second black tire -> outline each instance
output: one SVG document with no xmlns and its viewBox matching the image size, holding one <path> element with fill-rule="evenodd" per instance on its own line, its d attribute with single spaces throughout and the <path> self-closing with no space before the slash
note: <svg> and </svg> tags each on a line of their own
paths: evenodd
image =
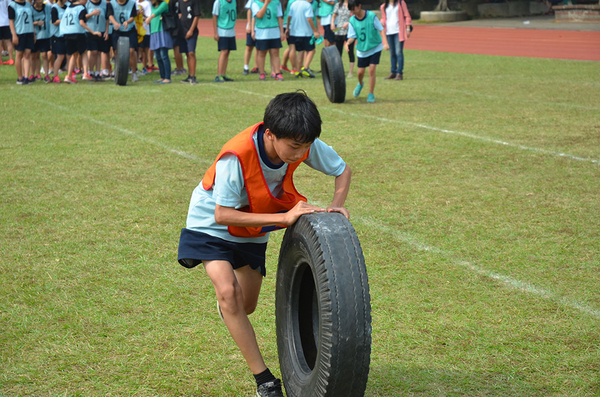
<svg viewBox="0 0 600 397">
<path fill-rule="evenodd" d="M 371 315 L 370 298 L 366 268 L 358 237 L 349 221 L 340 213 L 316 213 L 301 216 L 296 223 L 287 229 L 281 246 L 277 273 L 276 296 L 276 327 L 279 359 L 284 386 L 289 397 L 304 397 L 341 396 L 345 397 L 364 396 L 369 370 L 371 347 Z"/>
<path fill-rule="evenodd" d="M 330 46 L 328 47 L 324 47 L 321 53 L 321 64 L 322 76 L 326 94 L 329 99 L 332 103 L 342 103 L 345 101 L 346 89 L 346 79 L 342 60 L 336 46 Z"/>
<path fill-rule="evenodd" d="M 115 84 L 122 86 L 125 86 L 127 83 L 129 68 L 130 51 L 129 50 L 130 46 L 128 37 L 120 37 L 117 42 L 117 46 L 115 58 L 115 68 L 114 72 L 115 76 Z"/>
</svg>

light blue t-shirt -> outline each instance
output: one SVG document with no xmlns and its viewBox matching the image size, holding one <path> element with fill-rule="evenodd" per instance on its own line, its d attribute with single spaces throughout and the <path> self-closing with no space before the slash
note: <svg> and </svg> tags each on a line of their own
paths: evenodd
<svg viewBox="0 0 600 397">
<path fill-rule="evenodd" d="M 217 27 L 217 34 L 221 37 L 235 37 L 235 28 L 229 29 L 223 29 L 219 27 Z M 217 16 L 220 15 L 220 4 L 219 0 L 215 0 L 213 4 L 212 16 L 213 15 Z"/>
<path fill-rule="evenodd" d="M 370 50 L 365 52 L 357 50 L 357 57 L 363 58 L 367 58 L 376 53 L 383 50 L 383 42 L 376 47 Z M 348 39 L 352 38 L 357 39 L 356 32 L 351 23 L 350 25 L 349 23 L 347 37 Z M 381 23 L 376 16 L 374 19 L 374 28 L 378 31 L 382 31 L 383 27 Z"/>
<path fill-rule="evenodd" d="M 255 40 L 261 40 L 280 39 L 280 28 L 278 27 L 262 29 L 255 26 Z M 259 12 L 261 7 L 255 2 L 253 2 L 251 8 L 253 18 Z M 281 4 L 279 2 L 277 13 L 277 18 L 283 17 L 283 10 Z"/>
<path fill-rule="evenodd" d="M 312 4 L 304 0 L 297 0 L 291 5 L 288 16 L 291 17 L 289 25 L 290 36 L 299 37 L 309 37 L 313 35 L 313 32 L 307 20 L 309 18 L 313 18 L 314 16 Z"/>
<path fill-rule="evenodd" d="M 224 156 L 217 162 L 215 184 L 211 190 L 205 191 L 201 182 L 192 193 L 187 217 L 186 228 L 208 234 L 227 241 L 245 243 L 263 243 L 268 241 L 269 233 L 262 237 L 246 238 L 233 236 L 227 231 L 227 226 L 216 224 L 214 215 L 216 204 L 228 207 L 240 208 L 248 205 L 248 199 L 244 184 L 243 173 L 238 159 L 233 153 Z M 338 176 L 342 174 L 346 165 L 334 149 L 317 138 L 311 146 L 308 158 L 303 162 L 312 168 L 331 176 Z M 282 191 L 282 184 L 287 168 L 287 164 L 274 165 L 265 157 L 259 156 L 265 179 L 273 195 L 278 198 Z M 254 142 L 258 151 L 258 134 L 254 134 Z"/>
</svg>

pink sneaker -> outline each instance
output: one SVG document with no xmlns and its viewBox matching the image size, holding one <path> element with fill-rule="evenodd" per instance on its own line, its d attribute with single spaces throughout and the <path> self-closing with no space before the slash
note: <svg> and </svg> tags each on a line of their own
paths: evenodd
<svg viewBox="0 0 600 397">
<path fill-rule="evenodd" d="M 276 74 L 276 80 L 280 81 L 284 81 L 284 78 L 282 74 L 280 73 L 278 74 Z"/>
<path fill-rule="evenodd" d="M 267 74 L 264 73 L 260 74 L 259 79 L 261 81 L 265 81 L 266 79 L 266 75 Z"/>
<path fill-rule="evenodd" d="M 54 83 L 59 83 L 60 85 L 61 81 L 59 77 L 60 76 L 55 76 L 52 80 L 51 82 Z"/>
<path fill-rule="evenodd" d="M 52 80 L 49 76 L 45 76 L 44 81 L 46 83 L 51 83 L 52 81 Z"/>
<path fill-rule="evenodd" d="M 78 82 L 77 81 L 75 77 L 72 77 L 66 76 L 64 80 L 65 84 L 66 83 L 74 84 Z"/>
<path fill-rule="evenodd" d="M 83 80 L 95 80 L 88 74 L 90 73 L 85 73 L 87 74 L 83 74 L 82 79 Z"/>
</svg>

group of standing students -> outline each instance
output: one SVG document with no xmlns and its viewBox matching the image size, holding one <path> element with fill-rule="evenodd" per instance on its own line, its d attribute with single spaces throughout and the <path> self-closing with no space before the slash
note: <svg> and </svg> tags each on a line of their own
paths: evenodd
<svg viewBox="0 0 600 397">
<path fill-rule="evenodd" d="M 168 50 L 173 49 L 176 57 L 182 53 L 187 53 L 189 76 L 181 82 L 196 84 L 196 50 L 200 12 L 200 0 L 137 0 L 54 0 L 30 0 L 0 0 L 0 38 L 15 45 L 18 83 L 26 83 L 32 52 L 39 63 L 39 52 L 46 65 L 51 49 L 56 63 L 60 66 L 65 56 L 69 57 L 66 82 L 76 82 L 72 74 L 76 67 L 74 54 L 80 54 L 83 59 L 84 79 L 99 79 L 110 67 L 108 55 L 121 36 L 129 37 L 132 81 L 137 81 L 138 51 L 156 55 L 160 78 L 155 83 L 171 83 L 171 63 Z M 403 47 L 412 29 L 412 21 L 404 0 L 391 0 L 381 5 L 381 21 L 372 11 L 362 10 L 362 0 L 288 0 L 284 14 L 281 0 L 248 0 L 245 7 L 248 15 L 244 74 L 257 73 L 260 80 L 266 80 L 265 64 L 267 53 L 270 57 L 271 77 L 276 80 L 284 80 L 282 71 L 290 72 L 297 77 L 315 77 L 309 65 L 315 53 L 315 45 L 323 40 L 325 46 L 335 45 L 343 56 L 344 49 L 348 54 L 350 65 L 348 77 L 353 77 L 356 61 L 354 53 L 356 48 L 358 63 L 358 84 L 353 96 L 359 96 L 364 84 L 363 78 L 368 68 L 370 81 L 368 102 L 374 102 L 375 71 L 383 49 L 390 51 L 391 70 L 386 79 L 403 80 Z M 236 50 L 235 26 L 237 18 L 236 0 L 215 0 L 212 9 L 214 36 L 220 52 L 215 82 L 233 81 L 226 74 L 230 51 Z M 7 28 L 3 27 L 2 3 L 7 4 Z M 257 51 L 255 61 L 256 67 L 250 70 L 249 64 L 254 47 Z M 50 66 L 45 71 L 54 70 L 54 82 L 61 82 L 57 75 L 59 68 Z M 280 62 L 279 51 L 287 38 L 288 46 Z M 151 57 L 144 65 L 153 68 Z M 292 69 L 287 68 L 288 59 L 292 65 Z M 143 39 L 137 41 L 141 30 Z"/>
</svg>

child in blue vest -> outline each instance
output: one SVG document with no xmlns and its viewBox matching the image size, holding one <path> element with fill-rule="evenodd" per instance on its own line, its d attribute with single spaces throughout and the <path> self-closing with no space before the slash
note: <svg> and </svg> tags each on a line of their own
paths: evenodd
<svg viewBox="0 0 600 397">
<path fill-rule="evenodd" d="M 129 42 L 130 60 L 129 65 L 132 72 L 132 82 L 138 82 L 137 67 L 138 60 L 137 53 L 138 47 L 137 28 L 135 22 L 135 18 L 137 15 L 137 5 L 136 0 L 111 0 L 107 7 L 107 15 L 114 28 L 112 40 L 113 47 L 116 51 L 118 41 L 120 37 L 129 37 Z"/>
<path fill-rule="evenodd" d="M 353 93 L 353 97 L 358 97 L 363 87 L 363 80 L 366 68 L 369 67 L 369 94 L 367 100 L 368 103 L 375 103 L 374 91 L 376 79 L 376 67 L 379 63 L 382 49 L 388 49 L 387 40 L 384 35 L 384 30 L 382 25 L 379 20 L 372 11 L 367 11 L 362 9 L 361 0 L 350 0 L 348 7 L 354 14 L 350 19 L 348 27 L 348 39 L 346 43 L 346 51 L 349 51 L 349 45 L 356 41 L 358 74 L 357 72 L 358 83 Z"/>
<path fill-rule="evenodd" d="M 93 81 L 98 82 L 103 81 L 101 74 L 101 54 L 106 54 L 109 52 L 108 39 L 108 28 L 109 22 L 107 18 L 107 13 L 108 5 L 106 0 L 89 0 L 85 6 L 88 13 L 91 17 L 88 19 L 87 24 L 92 30 L 100 32 L 102 36 L 98 36 L 91 34 L 86 34 L 86 41 L 88 52 L 89 74 Z"/>
<path fill-rule="evenodd" d="M 66 42 L 66 51 L 69 58 L 67 73 L 64 80 L 65 83 L 77 83 L 74 74 L 77 58 L 75 55 L 77 53 L 81 55 L 84 68 L 84 79 L 91 80 L 88 73 L 87 46 L 85 33 L 87 32 L 100 38 L 102 33 L 92 30 L 86 23 L 88 17 L 97 15 L 99 10 L 94 11 L 92 14 L 88 14 L 85 5 L 88 0 L 77 0 L 71 2 L 64 13 L 60 23 L 60 32 L 64 35 Z"/>
<path fill-rule="evenodd" d="M 349 218 L 348 212 L 344 205 L 351 181 L 351 170 L 332 148 L 318 139 L 321 132 L 321 119 L 315 104 L 302 92 L 278 94 L 267 106 L 263 122 L 250 127 L 234 137 L 227 143 L 192 194 L 185 228 L 181 232 L 178 257 L 179 263 L 189 269 L 202 263 L 215 288 L 218 311 L 254 376 L 257 384 L 257 396 L 283 397 L 280 380 L 275 378 L 265 363 L 259 349 L 254 331 L 248 317 L 256 308 L 263 278 L 266 274 L 265 254 L 269 231 L 294 224 L 301 215 L 318 211 L 339 212 Z M 298 193 L 293 184 L 292 173 L 301 163 L 335 178 L 333 201 L 327 209 L 305 203 L 306 199 Z"/>
<path fill-rule="evenodd" d="M 259 73 L 257 60 L 255 56 L 255 67 L 250 71 L 249 65 L 252 55 L 254 49 L 256 44 L 252 36 L 252 12 L 251 7 L 254 0 L 247 0 L 245 7 L 246 11 L 247 18 L 246 33 L 246 47 L 244 57 L 244 64 L 243 75 L 247 75 L 251 73 Z"/>
<path fill-rule="evenodd" d="M 252 23 L 252 29 L 253 37 L 256 41 L 257 56 L 257 61 L 260 75 L 258 79 L 262 81 L 266 80 L 265 66 L 266 54 L 269 53 L 271 61 L 272 72 L 271 76 L 277 80 L 283 81 L 284 80 L 280 67 L 280 57 L 279 53 L 282 46 L 281 40 L 285 37 L 283 30 L 283 13 L 282 6 L 279 0 L 266 0 L 263 2 L 259 0 L 254 0 L 252 7 L 252 12 L 253 16 Z"/>
<path fill-rule="evenodd" d="M 15 66 L 18 78 L 17 85 L 27 85 L 29 82 L 28 78 L 23 75 L 28 73 L 30 69 L 31 57 L 31 53 L 34 48 L 35 41 L 33 23 L 33 9 L 30 3 L 23 0 L 14 0 L 9 4 L 8 9 L 9 24 L 12 36 L 12 42 L 16 51 L 15 60 Z"/>
<path fill-rule="evenodd" d="M 215 79 L 216 83 L 229 82 L 234 80 L 227 77 L 226 73 L 230 51 L 237 51 L 235 33 L 235 26 L 237 15 L 236 0 L 215 0 L 213 7 L 213 20 L 214 38 L 218 43 L 218 51 L 220 52 L 218 62 L 218 73 Z"/>
<path fill-rule="evenodd" d="M 29 79 L 34 81 L 39 79 L 41 80 L 40 69 L 41 71 L 40 53 L 43 63 L 43 69 L 46 75 L 44 81 L 48 84 L 51 80 L 49 73 L 49 59 L 51 35 L 51 5 L 42 1 L 44 0 L 33 0 L 33 7 L 34 29 L 35 32 L 36 40 L 32 54 L 32 74 Z"/>
</svg>

